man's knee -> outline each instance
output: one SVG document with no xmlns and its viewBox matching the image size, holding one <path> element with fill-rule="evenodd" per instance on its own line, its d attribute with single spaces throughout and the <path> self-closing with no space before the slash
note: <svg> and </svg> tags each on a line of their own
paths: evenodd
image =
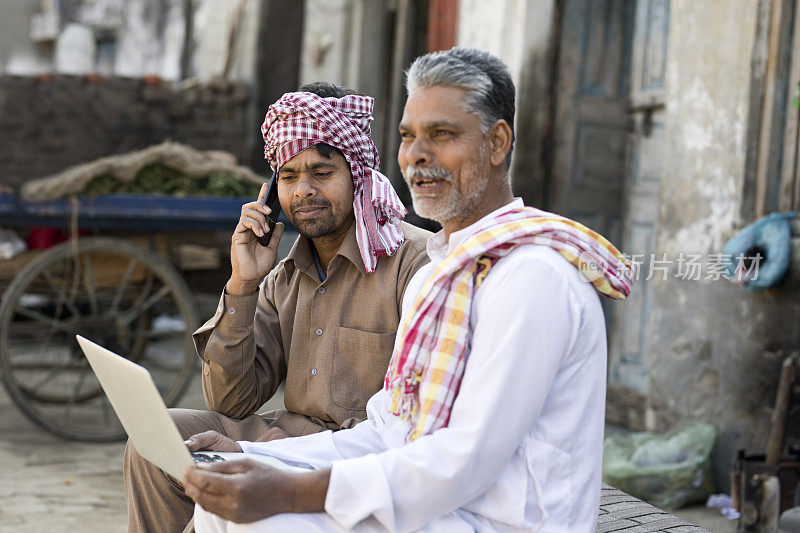
<svg viewBox="0 0 800 533">
<path fill-rule="evenodd" d="M 129 505 L 134 504 L 138 506 L 146 505 L 145 501 L 138 501 L 145 495 L 145 500 L 149 501 L 153 499 L 153 491 L 161 493 L 161 487 L 176 488 L 181 491 L 183 490 L 180 480 L 174 479 L 155 465 L 140 455 L 130 439 L 128 439 L 124 455 L 123 466 L 123 477 L 127 501 Z"/>
<path fill-rule="evenodd" d="M 210 430 L 214 430 L 219 432 L 225 434 L 225 430 L 219 420 L 219 415 L 212 411 L 178 408 L 169 408 L 168 412 L 173 420 L 180 433 L 182 438 L 185 439 L 195 434 Z"/>
<path fill-rule="evenodd" d="M 214 424 L 214 416 L 207 411 L 173 408 L 168 411 L 181 435 L 185 439 L 192 435 L 211 429 L 217 429 L 218 424 Z M 139 455 L 132 441 L 128 438 L 124 455 L 123 466 L 124 477 L 132 483 L 137 483 L 142 476 L 153 477 L 168 477 L 166 473 L 156 472 L 157 467 Z"/>
<path fill-rule="evenodd" d="M 160 487 L 173 487 L 183 492 L 182 484 L 180 480 L 173 477 L 145 458 L 139 455 L 130 439 L 128 439 L 125 451 L 123 465 L 123 476 L 126 487 L 126 492 L 137 487 L 139 491 L 144 491 L 147 495 L 148 500 L 153 498 L 152 494 L 153 490 L 160 491 Z M 125 498 L 128 499 L 127 493 Z"/>
<path fill-rule="evenodd" d="M 124 454 L 124 473 L 129 473 L 133 469 L 138 469 L 143 460 L 136 450 L 130 438 L 129 438 L 126 443 Z"/>
<path fill-rule="evenodd" d="M 234 419 L 213 411 L 173 408 L 168 410 L 183 439 L 202 432 L 213 430 L 234 440 L 242 440 L 255 441 L 267 433 L 275 419 L 270 417 L 257 414 L 251 415 L 242 419 Z"/>
</svg>

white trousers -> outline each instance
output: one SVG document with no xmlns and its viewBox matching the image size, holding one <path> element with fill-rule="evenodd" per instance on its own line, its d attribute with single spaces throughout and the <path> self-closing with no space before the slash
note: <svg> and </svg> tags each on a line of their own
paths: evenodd
<svg viewBox="0 0 800 533">
<path fill-rule="evenodd" d="M 194 525 L 196 533 L 294 533 L 298 532 L 319 533 L 341 532 L 346 531 L 326 513 L 306 513 L 300 514 L 292 513 L 280 514 L 255 522 L 244 524 L 237 524 L 226 520 L 206 511 L 196 504 L 194 518 Z M 424 527 L 423 531 L 430 533 L 473 533 L 475 528 L 455 513 L 451 513 Z M 359 533 L 383 533 L 389 531 L 374 518 L 370 517 L 356 525 L 351 531 Z"/>
</svg>

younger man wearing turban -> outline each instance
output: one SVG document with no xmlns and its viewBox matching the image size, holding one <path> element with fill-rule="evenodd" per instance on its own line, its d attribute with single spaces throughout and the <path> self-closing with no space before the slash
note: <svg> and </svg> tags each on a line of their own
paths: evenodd
<svg viewBox="0 0 800 533">
<path fill-rule="evenodd" d="M 259 245 L 257 237 L 267 234 L 265 184 L 257 201 L 245 204 L 231 243 L 232 273 L 221 298 L 216 314 L 193 335 L 202 361 L 203 392 L 210 411 L 171 409 L 171 414 L 184 437 L 210 429 L 237 440 L 265 441 L 351 427 L 364 419 L 367 399 L 382 386 L 399 320 L 403 292 L 414 273 L 428 261 L 424 245 L 429 233 L 401 221 L 406 211 L 386 177 L 379 172 L 378 152 L 369 136 L 373 98 L 349 93 L 333 84 L 317 83 L 285 95 L 269 108 L 262 128 L 266 157 L 277 176 L 279 201 L 286 215 L 300 234 L 286 259 L 273 268 L 284 225 L 278 223 L 267 247 Z M 130 531 L 182 531 L 191 518 L 194 504 L 184 493 L 181 485 L 137 454 L 130 442 L 126 448 L 124 476 Z M 254 414 L 272 396 L 284 381 L 286 410 Z"/>
<path fill-rule="evenodd" d="M 526 206 L 512 194 L 507 168 L 513 144 L 514 87 L 507 68 L 491 54 L 472 49 L 456 48 L 418 58 L 408 71 L 408 97 L 400 127 L 402 142 L 397 156 L 419 215 L 440 221 L 444 230 L 428 239 L 430 262 L 414 276 L 404 296 L 402 318 L 384 387 L 368 401 L 368 419 L 351 429 L 265 443 L 233 442 L 211 432 L 193 437 L 191 447 L 264 454 L 295 464 L 304 463 L 315 469 L 309 472 L 289 472 L 244 459 L 184 471 L 185 490 L 198 504 L 194 518 L 198 531 L 276 532 L 289 531 L 525 531 L 587 533 L 595 530 L 599 502 L 605 402 L 606 341 L 604 321 L 598 294 L 620 300 L 628 295 L 632 275 L 629 264 L 607 240 L 576 222 Z"/>
</svg>

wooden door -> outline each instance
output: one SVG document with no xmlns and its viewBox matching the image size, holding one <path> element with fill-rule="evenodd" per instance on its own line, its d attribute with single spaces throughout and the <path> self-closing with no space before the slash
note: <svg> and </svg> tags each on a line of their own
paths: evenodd
<svg viewBox="0 0 800 533">
<path fill-rule="evenodd" d="M 633 11 L 631 2 L 623 0 L 567 0 L 563 16 L 556 90 L 554 125 L 554 145 L 553 176 L 549 182 L 546 197 L 547 209 L 579 221 L 616 241 L 620 235 L 620 222 L 623 210 L 626 149 L 631 128 L 631 120 L 628 114 L 628 94 L 630 31 Z"/>
<path fill-rule="evenodd" d="M 663 106 L 663 87 L 669 7 L 669 0 L 567 0 L 561 23 L 553 128 L 553 171 L 547 184 L 546 209 L 574 219 L 600 232 L 628 254 L 649 254 L 655 249 L 655 227 L 658 211 L 659 161 L 661 130 L 658 115 Z M 641 392 L 646 392 L 645 345 L 649 302 L 644 271 L 636 283 L 630 299 L 620 306 L 604 301 L 609 337 L 609 382 Z"/>
<path fill-rule="evenodd" d="M 661 176 L 664 168 L 662 157 L 664 138 L 662 116 L 665 93 L 665 75 L 670 1 L 666 0 L 637 0 L 632 45 L 629 114 L 633 120 L 628 149 L 625 183 L 625 207 L 623 216 L 621 248 L 639 264 L 639 272 L 630 297 L 625 303 L 614 307 L 615 313 L 610 339 L 609 366 L 609 382 L 645 394 L 648 389 L 647 366 L 647 351 L 648 328 L 654 280 L 667 275 L 668 260 L 656 251 L 656 237 Z"/>
</svg>

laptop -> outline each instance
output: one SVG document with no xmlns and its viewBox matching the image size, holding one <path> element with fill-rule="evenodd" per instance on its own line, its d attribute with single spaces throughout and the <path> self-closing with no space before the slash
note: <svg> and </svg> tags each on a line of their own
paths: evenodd
<svg viewBox="0 0 800 533">
<path fill-rule="evenodd" d="M 246 457 L 242 452 L 189 452 L 161 397 L 147 369 L 77 334 L 76 339 L 80 345 L 119 419 L 139 454 L 175 478 L 181 479 L 183 470 L 194 463 L 207 463 Z M 308 471 L 309 469 L 287 464 L 277 459 L 265 455 L 249 454 L 247 457 L 280 469 L 290 471 Z"/>
</svg>

